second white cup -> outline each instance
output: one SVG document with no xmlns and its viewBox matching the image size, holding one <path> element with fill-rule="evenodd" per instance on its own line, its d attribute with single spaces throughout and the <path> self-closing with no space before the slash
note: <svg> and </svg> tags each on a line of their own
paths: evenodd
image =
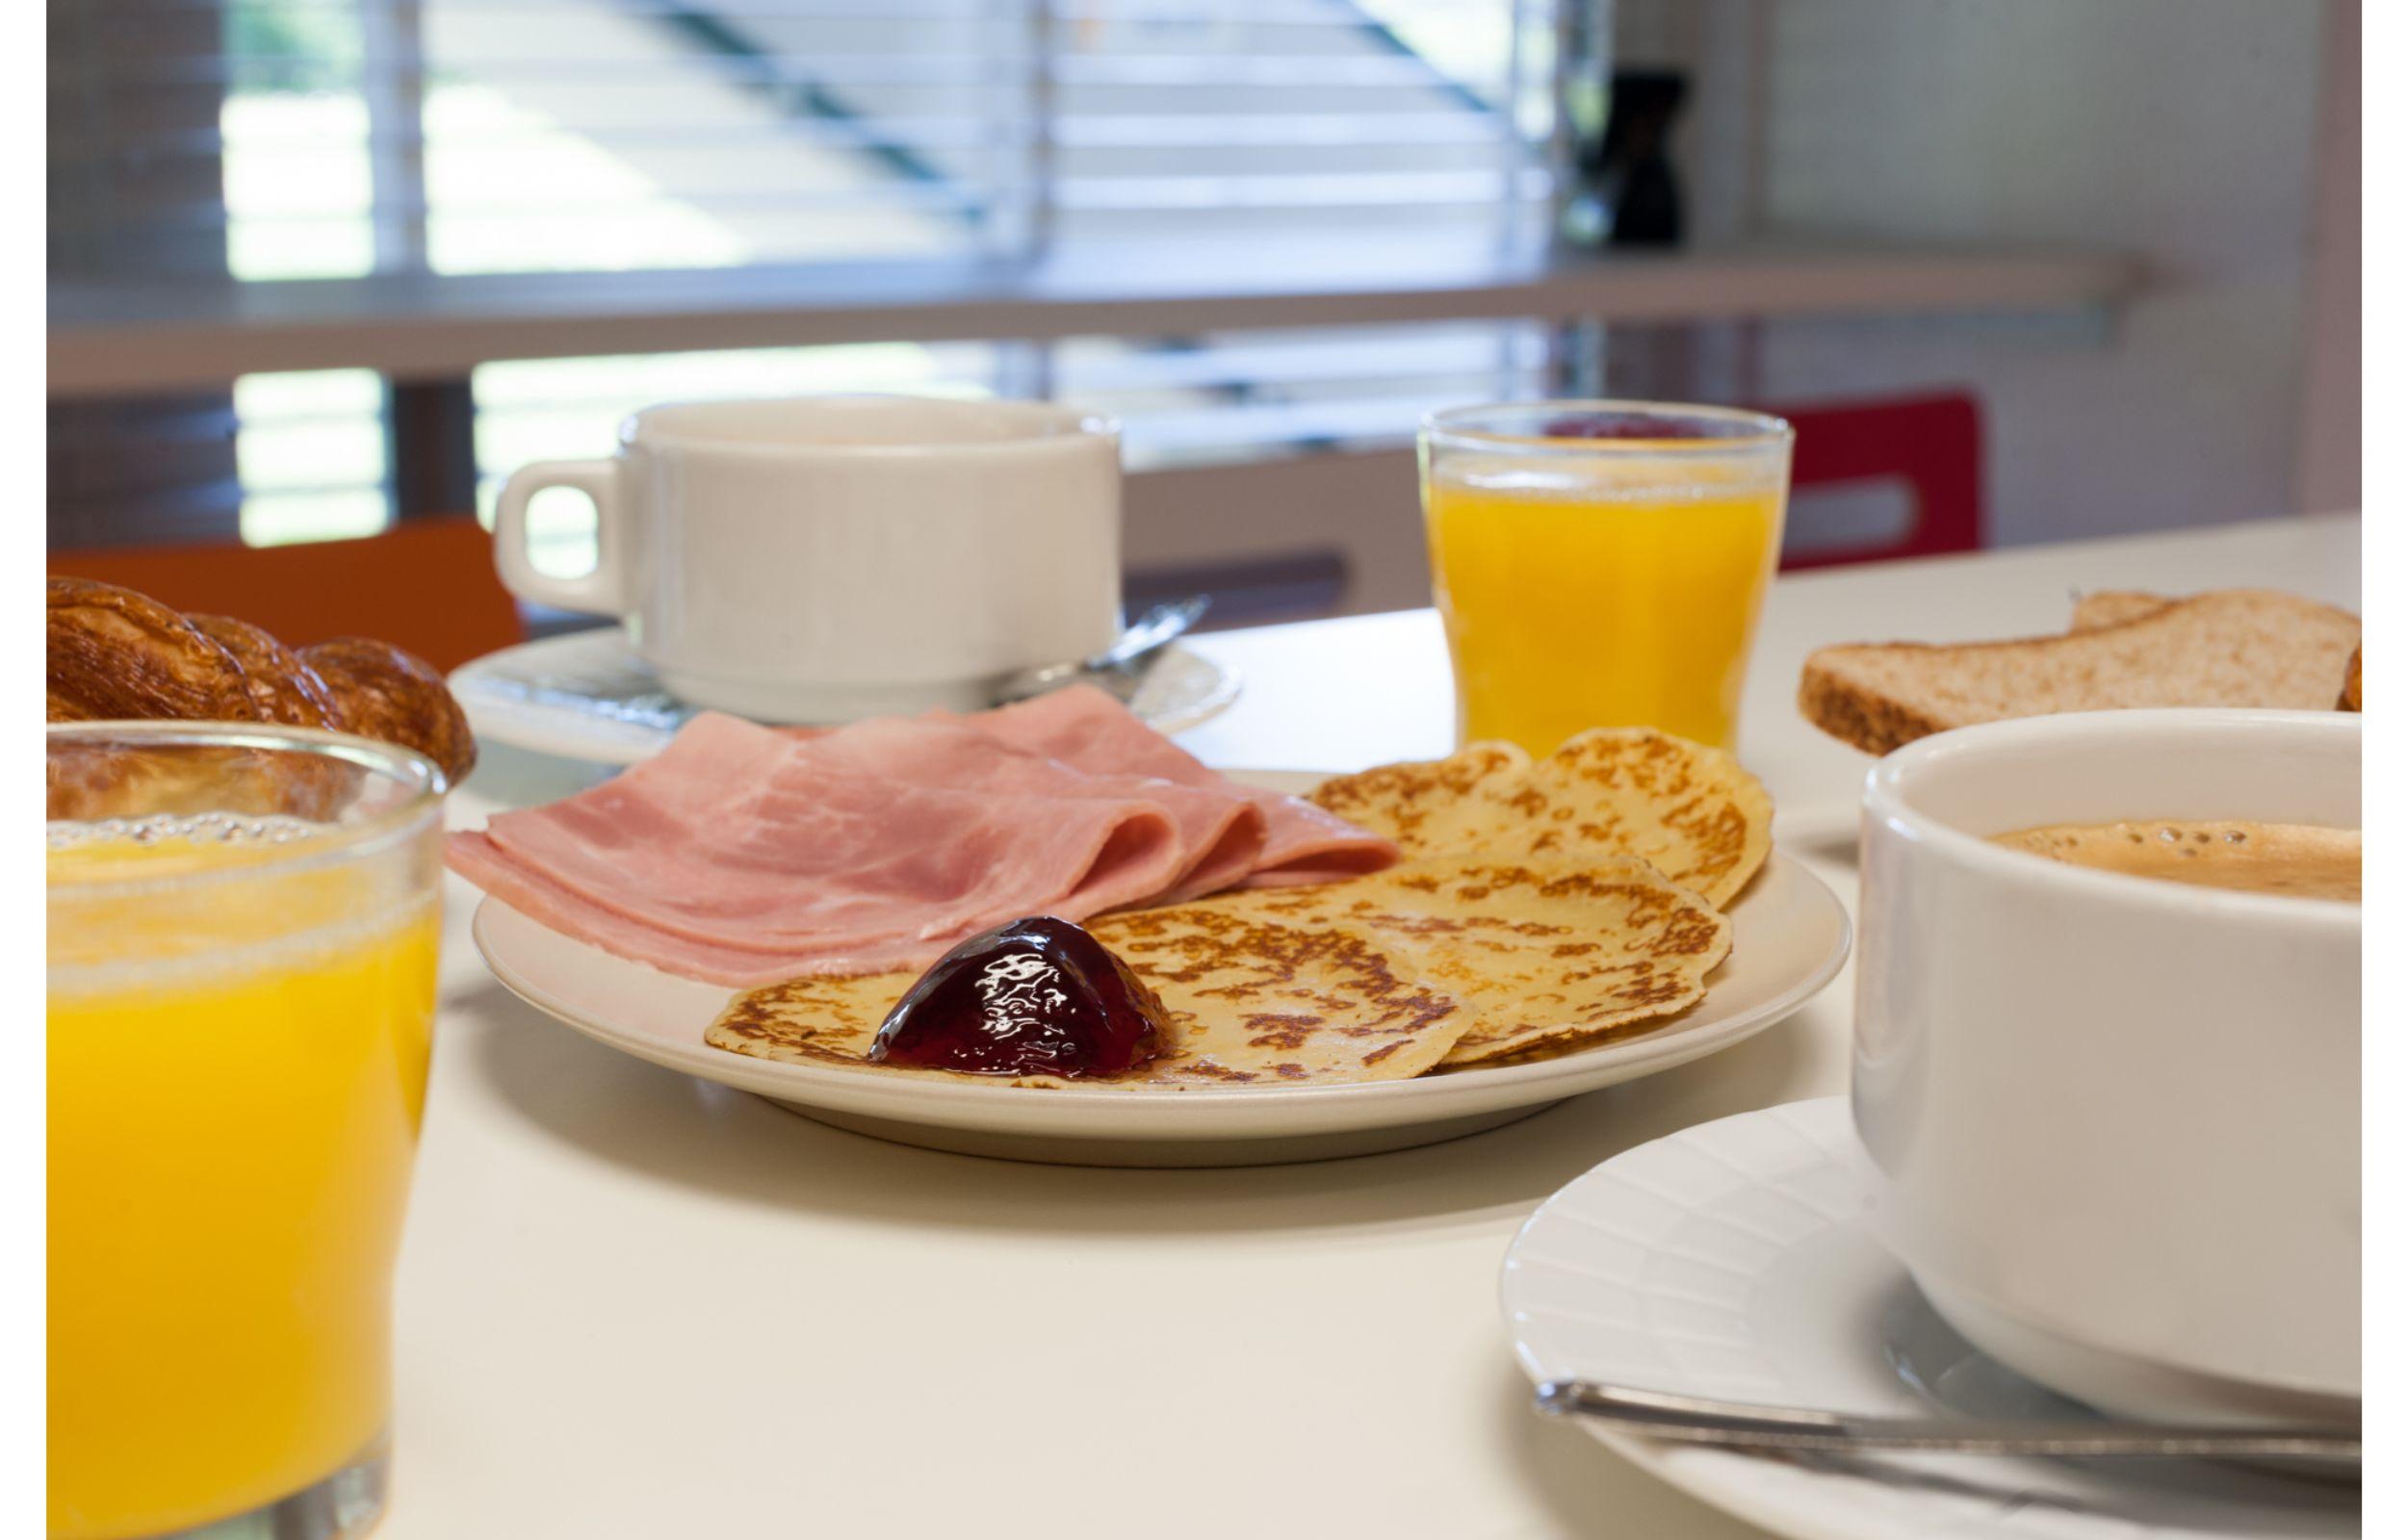
<svg viewBox="0 0 2407 1540">
<path fill-rule="evenodd" d="M 2189 818 L 2361 827 L 2362 718 L 2352 713 L 2189 709 L 2049 715 L 1973 727 L 1920 739 L 1873 767 L 1864 803 L 1852 1098 L 1856 1126 L 1876 1169 L 1880 1228 L 1936 1311 L 1988 1356 L 2070 1397 L 2140 1418 L 2348 1424 L 2360 1401 L 2362 908 L 2354 904 L 2200 886 L 2091 869 L 2000 847 L 1988 836 L 2038 826 Z"/>
<path fill-rule="evenodd" d="M 623 619 L 634 646 L 679 698 L 771 722 L 831 722 L 878 713 L 985 706 L 1000 679 L 1025 668 L 1091 655 L 1111 645 L 1120 625 L 1120 477 L 1116 423 L 1046 404 L 865 396 L 664 404 L 627 419 L 615 457 L 531 463 L 511 475 L 499 500 L 495 534 L 496 569 L 510 591 L 535 603 Z M 598 510 L 600 557 L 592 573 L 565 579 L 537 572 L 528 555 L 526 511 L 534 493 L 556 485 L 582 491 Z"/>
</svg>

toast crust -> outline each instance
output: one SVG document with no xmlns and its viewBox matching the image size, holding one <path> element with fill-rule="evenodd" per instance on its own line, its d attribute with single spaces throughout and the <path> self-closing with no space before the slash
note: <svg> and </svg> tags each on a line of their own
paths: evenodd
<svg viewBox="0 0 2407 1540">
<path fill-rule="evenodd" d="M 1800 679 L 1798 703 L 1801 715 L 1824 732 L 1868 753 L 1880 756 L 1916 739 L 1947 729 L 1938 719 L 1904 703 L 1858 690 L 1823 661 L 1820 651 L 1808 658 Z M 1925 644 L 1898 643 L 1889 645 L 1899 649 L 1926 649 Z"/>
</svg>

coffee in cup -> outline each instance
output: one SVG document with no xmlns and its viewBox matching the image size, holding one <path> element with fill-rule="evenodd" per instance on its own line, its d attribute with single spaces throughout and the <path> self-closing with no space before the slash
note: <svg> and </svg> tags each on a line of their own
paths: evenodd
<svg viewBox="0 0 2407 1540">
<path fill-rule="evenodd" d="M 2073 865 L 2223 889 L 2354 902 L 2362 902 L 2362 830 L 2244 820 L 2149 819 L 2095 824 L 2054 824 L 1992 836 L 1993 842 Z"/>
</svg>

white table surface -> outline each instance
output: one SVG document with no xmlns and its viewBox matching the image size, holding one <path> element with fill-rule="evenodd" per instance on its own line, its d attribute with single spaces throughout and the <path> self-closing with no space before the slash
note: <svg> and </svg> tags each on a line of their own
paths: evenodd
<svg viewBox="0 0 2407 1540">
<path fill-rule="evenodd" d="M 1703 1119 L 1845 1090 L 1850 975 L 1783 1026 L 1713 1059 L 1580 1098 L 1503 1130 L 1422 1150 L 1290 1168 L 1167 1172 L 1045 1168 L 922 1152 L 824 1128 L 752 1098 L 622 1057 L 521 1006 L 489 978 L 465 937 L 472 891 L 453 880 L 433 1083 L 399 1289 L 396 1498 L 379 1540 L 500 1536 L 1186 1535 L 1734 1537 L 1759 1535 L 1531 1412 L 1494 1304 L 1497 1264 L 1514 1227 L 1544 1196 L 1615 1152 Z M 1742 753 L 1776 796 L 1778 839 L 1853 903 L 1853 798 L 1867 759 L 1805 727 L 1790 705 L 1802 654 L 1820 642 L 1881 638 L 1957 639 L 2059 630 L 2079 588 L 2274 585 L 2358 606 L 2358 524 L 2323 518 L 1780 578 L 1768 604 L 1744 719 Z M 1452 699 L 1437 624 L 1424 611 L 1211 635 L 1198 644 L 1245 673 L 1243 699 L 1182 741 L 1215 764 L 1347 769 L 1448 748 Z M 588 772 L 499 750 L 454 801 L 453 822 L 475 825 L 496 804 L 559 796 Z"/>
</svg>

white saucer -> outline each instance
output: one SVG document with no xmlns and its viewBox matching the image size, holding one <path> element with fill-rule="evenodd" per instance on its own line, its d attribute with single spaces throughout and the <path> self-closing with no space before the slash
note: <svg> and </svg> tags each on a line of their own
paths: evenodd
<svg viewBox="0 0 2407 1540">
<path fill-rule="evenodd" d="M 2088 1416 L 1983 1357 L 1940 1322 L 1869 1228 L 1870 1192 L 1845 1098 L 1827 1098 L 1725 1118 L 1626 1151 L 1566 1187 L 1540 1208 L 1514 1240 L 1504 1264 L 1501 1299 L 1517 1356 L 1533 1381 L 1573 1376 L 1741 1401 L 1912 1416 L 1938 1406 L 1980 1416 Z M 2360 1533 L 2357 1487 L 2206 1462 L 1891 1456 L 1847 1461 L 1775 1457 L 1654 1440 L 1584 1423 L 1617 1451 L 1701 1500 L 1795 1540 L 2204 1540 L 2208 1537 L 2342 1537 Z"/>
<path fill-rule="evenodd" d="M 1494 1127 L 1578 1093 L 1672 1067 L 1749 1038 L 1798 1010 L 1836 975 L 1850 949 L 1850 921 L 1835 895 L 1802 866 L 1777 853 L 1729 911 L 1736 928 L 1731 956 L 1711 977 L 1708 996 L 1691 1012 L 1655 1029 L 1548 1061 L 1398 1081 L 1320 1087 L 1199 1087 L 1172 1091 L 1141 1091 L 1099 1086 L 1032 1091 L 757 1059 L 708 1046 L 703 1034 L 730 998 L 729 989 L 666 974 L 569 938 L 490 898 L 476 911 L 472 936 L 495 974 L 512 992 L 589 1037 L 650 1062 L 761 1094 L 823 1122 L 905 1142 L 973 1154 L 1077 1165 L 1173 1167 L 1271 1164 L 1411 1147 Z M 1235 772 L 1236 779 L 1284 791 L 1307 789 L 1321 778 L 1307 773 Z"/>
<path fill-rule="evenodd" d="M 659 752 L 696 709 L 667 694 L 650 668 L 629 646 L 623 629 L 613 624 L 508 647 L 459 666 L 448 679 L 479 737 L 547 755 L 611 764 L 633 764 Z M 1200 725 L 1233 703 L 1241 686 L 1237 675 L 1181 643 L 1165 648 L 1129 704 L 1135 714 L 1165 734 Z"/>
</svg>

